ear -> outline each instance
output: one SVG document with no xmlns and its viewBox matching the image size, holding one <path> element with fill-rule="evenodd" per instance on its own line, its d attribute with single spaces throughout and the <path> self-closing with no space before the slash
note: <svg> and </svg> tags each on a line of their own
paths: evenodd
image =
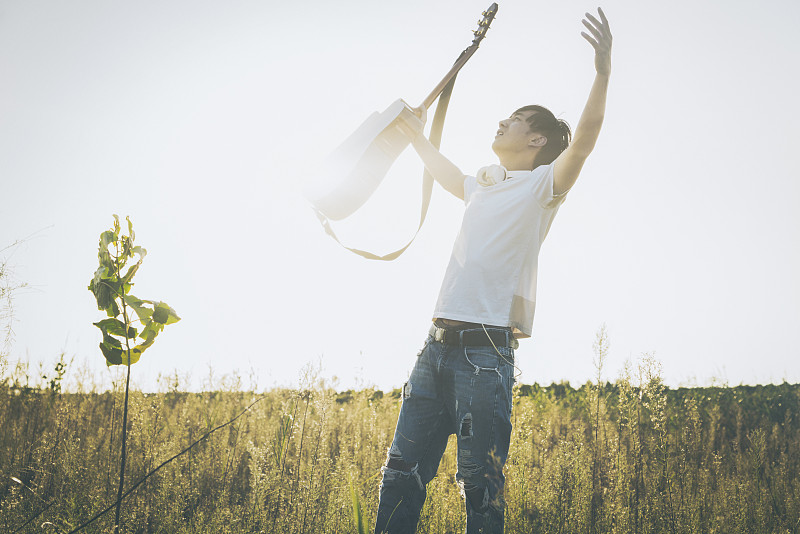
<svg viewBox="0 0 800 534">
<path fill-rule="evenodd" d="M 529 142 L 528 146 L 539 147 L 545 146 L 547 142 L 547 138 L 543 136 L 539 135 L 535 136 L 537 137 L 532 138 Z"/>
</svg>

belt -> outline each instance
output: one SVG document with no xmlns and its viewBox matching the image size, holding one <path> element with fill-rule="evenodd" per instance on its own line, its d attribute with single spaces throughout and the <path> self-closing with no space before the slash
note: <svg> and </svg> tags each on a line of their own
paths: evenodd
<svg viewBox="0 0 800 534">
<path fill-rule="evenodd" d="M 459 325 L 454 327 L 444 328 L 432 325 L 429 333 L 435 341 L 452 345 L 467 346 L 488 346 L 505 347 L 513 349 L 517 349 L 519 345 L 518 339 L 514 338 L 509 328 L 505 328 L 490 326 L 486 326 L 484 332 L 484 327 L 480 325 Z"/>
</svg>

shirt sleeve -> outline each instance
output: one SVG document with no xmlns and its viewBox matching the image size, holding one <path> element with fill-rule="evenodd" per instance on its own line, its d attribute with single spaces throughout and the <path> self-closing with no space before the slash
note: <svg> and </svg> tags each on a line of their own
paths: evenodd
<svg viewBox="0 0 800 534">
<path fill-rule="evenodd" d="M 547 209 L 555 208 L 565 200 L 568 190 L 558 195 L 554 195 L 554 168 L 551 163 L 550 165 L 542 165 L 531 171 L 533 175 L 532 179 L 533 194 L 540 206 Z"/>
<path fill-rule="evenodd" d="M 473 176 L 466 175 L 464 182 L 464 201 L 466 205 L 469 201 L 471 196 L 476 190 L 478 186 L 477 182 L 477 178 Z"/>
</svg>

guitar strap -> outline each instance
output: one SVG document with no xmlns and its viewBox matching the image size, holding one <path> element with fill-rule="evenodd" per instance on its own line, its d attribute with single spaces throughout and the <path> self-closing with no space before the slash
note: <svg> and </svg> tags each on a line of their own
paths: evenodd
<svg viewBox="0 0 800 534">
<path fill-rule="evenodd" d="M 367 259 L 374 260 L 391 261 L 400 256 L 411 244 L 415 239 L 425 220 L 430 203 L 434 179 L 425 168 L 422 184 L 422 199 L 419 226 L 410 241 L 403 247 L 393 252 L 380 256 L 364 250 L 348 247 L 342 243 L 336 235 L 327 217 L 317 209 L 313 208 L 326 233 L 344 248 Z M 444 120 L 456 77 L 454 76 L 444 88 L 439 97 L 429 137 L 430 142 L 438 149 L 441 142 Z"/>
</svg>

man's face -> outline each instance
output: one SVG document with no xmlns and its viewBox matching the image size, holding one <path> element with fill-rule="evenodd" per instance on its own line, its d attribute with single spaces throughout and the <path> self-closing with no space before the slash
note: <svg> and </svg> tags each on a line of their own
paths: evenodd
<svg viewBox="0 0 800 534">
<path fill-rule="evenodd" d="M 540 135 L 530 131 L 527 119 L 537 112 L 529 110 L 514 112 L 510 117 L 499 122 L 499 126 L 492 147 L 495 153 L 504 152 L 518 152 L 525 149 L 530 146 L 530 142 Z"/>
</svg>

